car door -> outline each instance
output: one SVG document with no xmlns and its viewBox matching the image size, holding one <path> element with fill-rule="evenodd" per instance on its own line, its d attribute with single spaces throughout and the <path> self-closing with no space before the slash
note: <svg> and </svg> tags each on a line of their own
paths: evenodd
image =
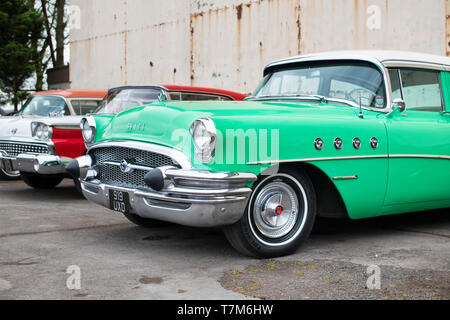
<svg viewBox="0 0 450 320">
<path fill-rule="evenodd" d="M 423 69 L 407 69 L 402 68 L 390 70 L 390 74 L 393 91 L 393 98 L 400 98 L 405 101 L 406 109 L 403 113 L 395 112 L 387 119 L 387 124 L 389 147 L 389 168 L 387 193 L 385 199 L 385 206 L 396 206 L 408 204 L 423 204 L 409 207 L 419 210 L 438 207 L 437 202 L 450 199 L 450 115 L 444 111 L 450 107 L 450 101 L 445 101 L 443 93 L 450 89 L 450 83 L 446 81 L 448 74 L 440 71 Z M 429 207 L 423 205 L 429 203 Z"/>
</svg>

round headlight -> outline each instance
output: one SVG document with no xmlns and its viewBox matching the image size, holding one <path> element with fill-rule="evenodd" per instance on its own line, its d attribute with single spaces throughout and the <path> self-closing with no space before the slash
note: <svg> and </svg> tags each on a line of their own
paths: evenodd
<svg viewBox="0 0 450 320">
<path fill-rule="evenodd" d="M 36 131 L 36 136 L 38 139 L 42 139 L 43 137 L 43 125 L 41 124 L 37 126 Z"/>
<path fill-rule="evenodd" d="M 83 118 L 81 122 L 81 126 L 82 132 L 83 137 L 86 143 L 86 144 L 90 144 L 94 141 L 95 137 L 95 123 L 93 118 L 92 120 L 85 118 Z"/>
<path fill-rule="evenodd" d="M 41 140 L 47 141 L 51 139 L 52 137 L 52 128 L 48 125 L 44 123 L 38 122 L 33 122 L 32 121 L 31 126 L 32 137 Z"/>
<path fill-rule="evenodd" d="M 49 139 L 50 135 L 50 130 L 49 126 L 44 124 L 44 125 L 40 126 L 42 127 L 42 139 L 47 140 Z"/>
<path fill-rule="evenodd" d="M 211 161 L 214 155 L 215 150 L 217 141 L 217 133 L 216 128 L 213 121 L 209 119 L 198 119 L 192 124 L 191 128 L 191 132 L 196 153 L 198 158 L 202 163 L 206 163 Z"/>
</svg>

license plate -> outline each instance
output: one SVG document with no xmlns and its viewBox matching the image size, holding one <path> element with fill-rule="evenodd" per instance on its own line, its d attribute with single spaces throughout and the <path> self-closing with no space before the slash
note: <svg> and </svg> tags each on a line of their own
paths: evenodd
<svg viewBox="0 0 450 320">
<path fill-rule="evenodd" d="M 129 213 L 130 209 L 129 193 L 115 190 L 109 190 L 110 202 L 110 208 L 111 210 L 125 214 L 125 213 Z"/>
</svg>

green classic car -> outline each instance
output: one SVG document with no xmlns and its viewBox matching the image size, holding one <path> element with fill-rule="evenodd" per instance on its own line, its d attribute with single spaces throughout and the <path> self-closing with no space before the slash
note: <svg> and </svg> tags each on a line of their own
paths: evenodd
<svg viewBox="0 0 450 320">
<path fill-rule="evenodd" d="M 97 115 L 83 119 L 82 126 L 88 153 L 71 164 L 69 170 L 81 180 L 86 199 L 121 213 L 138 225 L 148 226 L 159 220 L 195 227 L 222 227 L 229 242 L 241 253 L 255 257 L 274 257 L 292 253 L 308 238 L 316 217 L 328 217 L 358 219 L 450 207 L 450 58 L 406 52 L 375 51 L 353 51 L 307 55 L 273 62 L 264 69 L 264 78 L 252 97 L 243 102 L 205 102 L 161 101 L 110 116 Z"/>
</svg>

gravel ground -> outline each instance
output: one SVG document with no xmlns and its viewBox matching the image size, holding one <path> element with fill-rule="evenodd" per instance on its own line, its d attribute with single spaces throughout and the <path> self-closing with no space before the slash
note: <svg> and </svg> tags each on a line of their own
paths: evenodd
<svg viewBox="0 0 450 320">
<path fill-rule="evenodd" d="M 302 248 L 290 256 L 272 260 L 256 260 L 240 255 L 229 244 L 219 229 L 200 229 L 171 225 L 155 228 L 140 228 L 128 222 L 123 216 L 88 202 L 76 192 L 72 182 L 68 180 L 54 190 L 32 190 L 22 182 L 0 182 L 0 299 L 14 300 L 18 299 L 109 300 L 119 299 L 132 300 L 197 300 L 310 299 L 449 299 L 450 259 L 450 209 L 358 221 L 320 219 L 310 238 Z M 370 264 L 379 266 L 381 273 L 381 290 L 367 290 L 367 268 Z M 81 288 L 74 290 L 67 288 L 68 266 L 79 266 L 81 273 Z"/>
<path fill-rule="evenodd" d="M 372 281 L 367 285 L 368 277 L 374 273 L 367 274 L 367 266 L 344 262 L 320 260 L 306 261 L 280 261 L 274 260 L 261 264 L 251 265 L 239 270 L 230 270 L 220 279 L 220 283 L 227 289 L 249 296 L 261 299 L 274 300 L 351 300 L 355 299 L 362 300 L 446 300 L 450 299 L 450 271 L 414 270 L 389 266 L 379 266 L 381 289 L 371 290 L 367 288 L 372 286 Z"/>
</svg>

